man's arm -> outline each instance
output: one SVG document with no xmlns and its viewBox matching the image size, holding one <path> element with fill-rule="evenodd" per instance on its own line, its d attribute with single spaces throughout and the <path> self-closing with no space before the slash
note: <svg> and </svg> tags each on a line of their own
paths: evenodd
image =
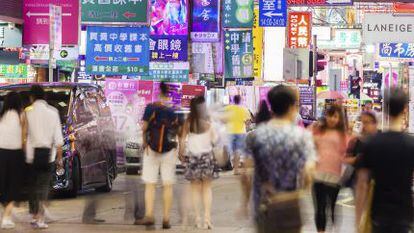
<svg viewBox="0 0 414 233">
<path fill-rule="evenodd" d="M 361 221 L 362 214 L 366 207 L 367 197 L 368 197 L 369 181 L 369 170 L 365 168 L 361 169 L 359 169 L 357 173 L 356 196 L 355 204 L 356 214 L 356 226 L 358 227 Z"/>
<path fill-rule="evenodd" d="M 62 131 L 62 127 L 58 113 L 56 113 L 56 122 L 54 136 L 54 143 L 53 143 L 57 150 L 56 153 L 56 162 L 59 168 L 60 166 L 60 169 L 63 165 L 62 161 L 63 157 L 63 149 L 62 147 L 64 143 L 63 135 Z"/>
</svg>

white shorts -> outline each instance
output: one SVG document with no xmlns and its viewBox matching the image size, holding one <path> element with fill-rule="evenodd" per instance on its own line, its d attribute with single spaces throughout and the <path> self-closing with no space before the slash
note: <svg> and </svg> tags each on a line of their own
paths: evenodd
<svg viewBox="0 0 414 233">
<path fill-rule="evenodd" d="M 159 173 L 161 173 L 161 180 L 164 185 L 171 185 L 175 183 L 176 179 L 176 166 L 178 155 L 176 148 L 170 151 L 162 154 L 156 152 L 148 148 L 144 153 L 143 158 L 143 163 L 142 180 L 147 184 L 154 184 L 158 183 Z"/>
</svg>

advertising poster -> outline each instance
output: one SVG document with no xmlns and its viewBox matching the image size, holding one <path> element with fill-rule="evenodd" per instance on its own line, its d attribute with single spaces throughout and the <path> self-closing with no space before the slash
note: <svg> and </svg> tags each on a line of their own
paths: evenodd
<svg viewBox="0 0 414 233">
<path fill-rule="evenodd" d="M 264 87 L 259 87 L 259 105 L 261 101 L 264 100 L 269 104 L 267 96 L 269 91 L 270 91 L 272 87 L 262 86 Z"/>
<path fill-rule="evenodd" d="M 204 96 L 205 94 L 205 86 L 193 85 L 183 85 L 182 88 L 182 97 L 181 106 L 185 108 L 190 108 L 190 104 L 191 100 L 192 99 L 198 96 Z"/>
<path fill-rule="evenodd" d="M 314 103 L 314 89 L 313 87 L 305 86 L 301 86 L 299 87 L 300 101 L 300 109 L 299 111 L 303 119 L 311 120 L 309 119 L 315 119 L 314 114 L 314 109 L 313 111 Z"/>
<path fill-rule="evenodd" d="M 254 76 L 253 71 L 253 51 L 252 30 L 225 30 L 225 79 L 238 78 L 251 78 Z"/>
<path fill-rule="evenodd" d="M 223 0 L 223 15 L 222 13 L 223 27 L 226 28 L 253 28 L 253 14 L 254 0 Z"/>
<path fill-rule="evenodd" d="M 224 64 L 223 49 L 223 44 L 220 42 L 213 44 L 213 60 L 215 68 L 215 74 L 223 74 L 224 72 Z"/>
<path fill-rule="evenodd" d="M 112 27 L 90 26 L 87 29 L 87 43 L 86 70 L 87 74 L 112 75 L 148 75 L 149 59 L 149 31 L 148 27 Z"/>
<path fill-rule="evenodd" d="M 162 62 L 150 62 L 150 65 L 149 76 L 143 76 L 142 79 L 145 80 L 161 81 L 172 82 L 176 82 L 180 83 L 184 82 L 188 82 L 189 78 L 189 63 L 187 62 L 172 62 L 168 63 Z"/>
<path fill-rule="evenodd" d="M 214 42 L 219 41 L 220 37 L 220 24 L 219 20 L 220 14 L 220 0 L 193 0 L 193 7 L 192 16 L 193 14 L 192 22 L 192 26 L 191 37 L 192 41 L 201 42 Z"/>
<path fill-rule="evenodd" d="M 151 28 L 151 35 L 188 35 L 188 7 L 187 9 L 188 0 L 150 0 L 151 4 L 150 10 Z"/>
<path fill-rule="evenodd" d="M 398 58 L 413 59 L 414 57 L 414 43 L 380 43 L 379 46 L 379 56 L 383 58 Z"/>
<path fill-rule="evenodd" d="M 285 27 L 287 23 L 287 5 L 286 0 L 259 0 L 259 25 L 262 27 Z"/>
<path fill-rule="evenodd" d="M 141 23 L 143 24 L 148 22 L 148 1 L 136 0 L 81 0 L 81 11 L 82 15 L 81 19 L 83 23 L 115 23 L 120 24 L 137 23 Z M 68 1 L 74 2 L 78 2 L 80 1 L 70 0 Z M 75 22 L 78 22 L 77 18 Z"/>
<path fill-rule="evenodd" d="M 312 20 L 312 16 L 311 12 L 290 12 L 288 15 L 288 44 L 289 48 L 308 48 L 310 44 L 312 35 L 311 30 Z"/>
<path fill-rule="evenodd" d="M 176 61 L 188 61 L 188 36 L 151 36 L 149 46 L 151 57 L 150 56 L 151 61 L 165 62 Z"/>
<path fill-rule="evenodd" d="M 194 42 L 196 43 L 192 43 L 192 59 L 191 63 L 192 73 L 214 74 L 215 68 L 213 58 L 213 45 L 210 43 L 202 43 Z"/>
<path fill-rule="evenodd" d="M 263 52 L 263 33 L 264 29 L 261 27 L 259 27 L 259 23 L 258 19 L 259 9 L 255 7 L 254 16 L 253 37 L 253 42 L 254 62 L 253 66 L 254 70 L 254 78 L 260 81 L 262 74 Z"/>
<path fill-rule="evenodd" d="M 23 16 L 24 20 L 23 35 L 23 44 L 26 45 L 45 44 L 49 44 L 50 36 L 50 3 L 62 7 L 62 43 L 65 45 L 77 45 L 78 43 L 79 19 L 78 21 L 79 13 L 79 1 L 67 0 L 41 0 L 43 1 L 35 0 L 23 0 Z"/>
</svg>

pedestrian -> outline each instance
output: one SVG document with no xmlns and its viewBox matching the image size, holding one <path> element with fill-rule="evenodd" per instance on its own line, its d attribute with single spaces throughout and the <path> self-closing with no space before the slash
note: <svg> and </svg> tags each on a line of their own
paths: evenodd
<svg viewBox="0 0 414 233">
<path fill-rule="evenodd" d="M 318 232 L 325 232 L 327 223 L 327 216 L 328 208 L 330 211 L 330 215 L 333 225 L 335 222 L 335 208 L 336 202 L 341 186 L 342 168 L 346 153 L 347 146 L 346 121 L 342 107 L 339 105 L 332 105 L 326 109 L 325 115 L 318 123 L 311 128 L 313 132 L 315 142 L 317 150 L 317 162 L 314 177 L 314 182 L 312 191 L 315 211 L 315 219 L 316 227 Z"/>
<path fill-rule="evenodd" d="M 59 114 L 57 109 L 47 103 L 45 99 L 45 92 L 41 86 L 37 85 L 33 85 L 30 90 L 33 105 L 26 108 L 27 121 L 28 127 L 28 134 L 26 154 L 26 162 L 31 165 L 33 174 L 31 176 L 32 180 L 31 187 L 31 196 L 29 202 L 33 212 L 33 219 L 32 224 L 33 228 L 40 229 L 49 228 L 45 222 L 44 215 L 45 212 L 44 207 L 47 201 L 50 188 L 50 183 L 52 175 L 52 170 L 55 162 L 57 170 L 63 168 L 62 159 L 63 134 Z M 56 148 L 56 153 L 52 153 L 52 148 Z"/>
<path fill-rule="evenodd" d="M 370 111 L 365 111 L 360 114 L 361 128 L 361 133 L 357 136 L 350 140 L 347 151 L 347 157 L 345 160 L 351 170 L 348 179 L 344 181 L 344 185 L 353 189 L 354 191 L 356 180 L 356 168 L 357 170 L 359 156 L 361 155 L 362 149 L 364 144 L 368 138 L 374 135 L 378 132 L 378 122 L 375 113 Z"/>
<path fill-rule="evenodd" d="M 254 167 L 254 163 L 252 155 L 246 151 L 245 156 L 243 159 L 241 179 L 242 197 L 241 207 L 240 211 L 240 215 L 247 217 L 249 212 L 249 205 L 253 180 Z M 271 113 L 268 106 L 266 100 L 262 100 L 259 105 L 258 111 L 254 117 L 254 122 L 256 128 L 263 124 L 267 123 L 271 118 Z M 246 141 L 250 139 L 247 138 L 254 136 L 254 131 L 248 132 L 246 137 Z"/>
<path fill-rule="evenodd" d="M 254 174 L 253 195 L 256 225 L 259 233 L 300 233 L 302 224 L 300 209 L 300 189 L 305 186 L 305 182 L 308 173 L 306 168 L 311 168 L 310 164 L 314 161 L 315 151 L 312 135 L 307 131 L 296 125 L 297 107 L 298 100 L 295 91 L 287 86 L 279 85 L 270 90 L 268 96 L 273 116 L 269 122 L 260 124 L 256 130 L 252 133 L 253 135 L 247 138 L 247 149 L 253 156 L 255 167 Z M 274 202 L 271 200 L 281 200 Z"/>
<path fill-rule="evenodd" d="M 178 138 L 183 119 L 175 111 L 169 100 L 169 87 L 165 82 L 160 82 L 160 101 L 147 105 L 143 117 L 143 143 L 144 149 L 142 178 L 145 184 L 145 217 L 141 219 L 136 220 L 134 224 L 139 225 L 153 226 L 155 224 L 154 211 L 155 192 L 159 174 L 160 172 L 163 185 L 163 200 L 164 204 L 163 219 L 163 229 L 167 229 L 171 228 L 170 221 L 170 212 L 173 200 L 173 185 L 176 180 L 176 164 L 178 156 Z"/>
<path fill-rule="evenodd" d="M 15 92 L 10 92 L 5 97 L 3 106 L 0 112 L 0 201 L 5 207 L 1 222 L 1 229 L 11 229 L 15 228 L 15 224 L 11 218 L 11 214 L 16 202 L 21 201 L 22 200 L 23 172 L 25 164 L 24 161 L 25 160 L 23 148 L 25 148 L 26 136 L 26 121 L 21 99 L 20 95 Z"/>
<path fill-rule="evenodd" d="M 230 138 L 229 143 L 230 143 L 229 148 L 230 153 L 235 175 L 239 175 L 240 158 L 244 156 L 245 150 L 245 140 L 247 131 L 246 126 L 247 121 L 251 118 L 249 110 L 241 105 L 242 100 L 240 95 L 236 95 L 233 100 L 234 104 L 229 105 L 225 107 L 225 111 L 227 112 L 226 116 L 227 128 Z"/>
<path fill-rule="evenodd" d="M 196 227 L 199 228 L 212 229 L 211 215 L 212 195 L 212 180 L 218 177 L 217 166 L 214 158 L 213 149 L 218 137 L 212 126 L 207 110 L 205 99 L 202 95 L 191 100 L 190 109 L 190 113 L 185 123 L 184 122 L 183 133 L 180 142 L 180 157 L 183 162 L 185 156 L 186 157 L 187 163 L 185 174 L 185 178 L 191 182 L 191 190 L 193 203 L 196 219 Z M 201 206 L 204 206 L 204 224 L 202 224 L 201 213 L 200 215 Z M 203 205 L 199 205 L 202 199 Z"/>
<path fill-rule="evenodd" d="M 360 167 L 357 177 L 356 200 L 356 222 L 359 227 L 363 222 L 360 221 L 364 210 L 370 213 L 371 223 L 364 223 L 372 227 L 372 233 L 408 233 L 413 231 L 413 221 L 414 213 L 412 192 L 413 182 L 414 158 L 414 137 L 404 132 L 405 124 L 405 116 L 408 106 L 409 99 L 403 90 L 395 89 L 391 89 L 389 96 L 384 98 L 386 109 L 386 113 L 389 117 L 389 127 L 386 131 L 378 133 L 367 140 L 363 147 L 358 166 Z M 372 194 L 372 198 L 368 198 L 369 188 Z"/>
</svg>

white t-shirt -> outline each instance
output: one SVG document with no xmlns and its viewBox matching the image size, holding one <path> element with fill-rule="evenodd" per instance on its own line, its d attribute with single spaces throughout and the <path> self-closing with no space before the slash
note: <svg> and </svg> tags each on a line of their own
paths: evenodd
<svg viewBox="0 0 414 233">
<path fill-rule="evenodd" d="M 13 150 L 17 150 L 22 149 L 22 129 L 21 127 L 19 114 L 15 110 L 11 110 L 6 112 L 0 120 L 0 148 L 2 149 Z"/>
<path fill-rule="evenodd" d="M 58 111 L 54 107 L 49 105 L 46 101 L 42 100 L 36 100 L 31 107 L 26 108 L 26 112 L 28 123 L 28 132 L 27 149 L 26 162 L 31 163 L 33 162 L 35 148 L 48 148 L 53 149 L 55 147 L 63 145 L 63 140 L 62 127 Z M 50 162 L 54 162 L 56 155 L 52 150 L 52 154 Z"/>
<path fill-rule="evenodd" d="M 210 129 L 203 133 L 197 134 L 193 133 L 189 133 L 188 136 L 187 146 L 188 150 L 192 155 L 196 156 L 200 156 L 205 153 L 211 152 L 213 148 L 213 147 L 212 143 L 216 141 L 216 136 L 211 126 Z"/>
</svg>

